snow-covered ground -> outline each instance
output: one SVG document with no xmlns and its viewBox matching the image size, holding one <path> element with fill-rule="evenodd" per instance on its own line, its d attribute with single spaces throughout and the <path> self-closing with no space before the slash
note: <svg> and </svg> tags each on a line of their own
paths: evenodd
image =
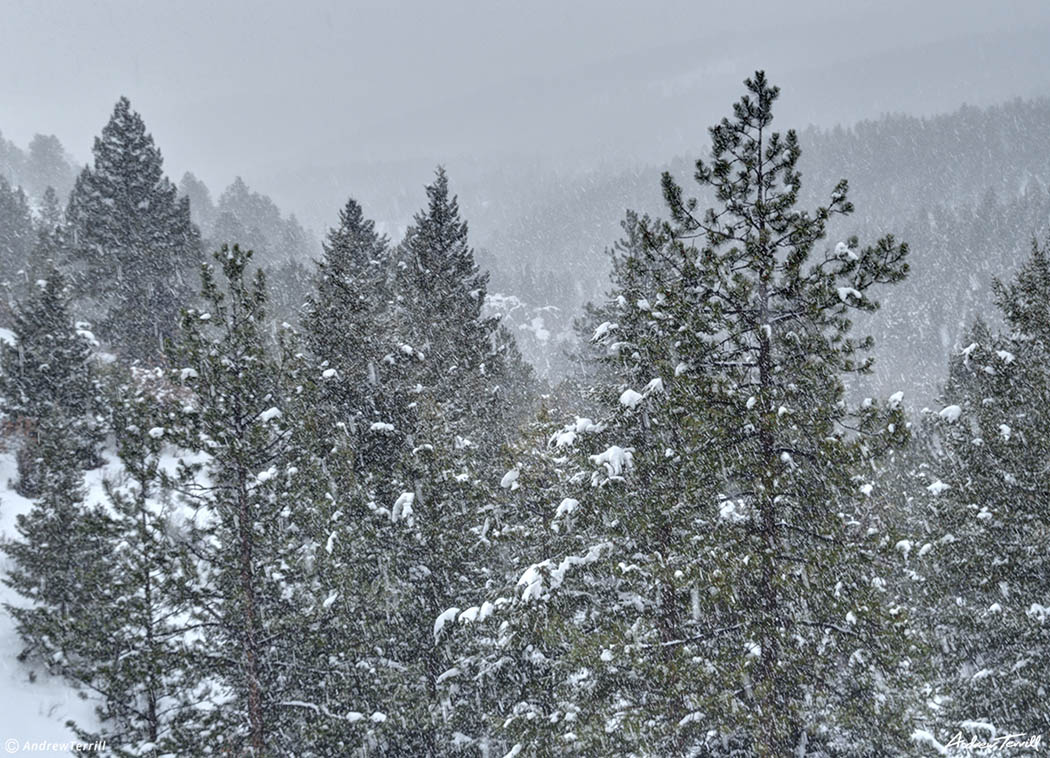
<svg viewBox="0 0 1050 758">
<path fill-rule="evenodd" d="M 51 677 L 38 666 L 17 661 L 22 645 L 11 617 L 5 608 L 0 610 L 0 743 L 5 754 L 18 754 L 25 751 L 26 743 L 58 743 L 52 748 L 32 747 L 32 755 L 70 755 L 70 748 L 61 748 L 61 743 L 75 740 L 75 735 L 64 723 L 72 718 L 79 724 L 91 726 L 96 723 L 93 700 L 81 697 L 79 692 L 60 678 Z M 7 540 L 17 537 L 16 517 L 30 508 L 33 502 L 18 495 L 9 486 L 17 477 L 14 455 L 10 450 L 0 453 L 0 539 Z M 89 473 L 87 482 L 91 499 L 102 498 L 101 481 L 110 465 Z M 0 603 L 18 605 L 22 600 L 6 585 L 0 585 Z M 0 556 L 0 569 L 6 577 L 8 565 L 6 556 Z"/>
</svg>

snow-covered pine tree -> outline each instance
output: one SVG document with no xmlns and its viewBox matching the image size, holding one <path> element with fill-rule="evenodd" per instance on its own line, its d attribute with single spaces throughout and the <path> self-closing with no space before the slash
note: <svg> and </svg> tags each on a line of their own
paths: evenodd
<svg viewBox="0 0 1050 758">
<path fill-rule="evenodd" d="M 543 623 L 518 622 L 519 630 L 531 628 L 532 654 L 546 672 L 507 715 L 521 755 L 602 754 L 659 755 L 880 755 L 907 748 L 909 648 L 903 616 L 883 591 L 889 566 L 878 555 L 888 545 L 868 502 L 871 459 L 908 435 L 899 400 L 848 407 L 842 377 L 869 369 L 872 360 L 858 357 L 872 342 L 851 336 L 850 312 L 875 310 L 871 290 L 903 279 L 907 249 L 889 237 L 862 249 L 854 241 L 819 251 L 829 217 L 851 213 L 844 180 L 834 190 L 829 204 L 811 213 L 798 209 L 800 149 L 794 131 L 781 136 L 770 129 L 777 92 L 758 71 L 732 114 L 711 129 L 712 161 L 697 161 L 695 179 L 718 203 L 703 214 L 668 173 L 662 184 L 670 221 L 627 215 L 626 236 L 614 253 L 613 289 L 592 337 L 605 348 L 619 385 L 605 389 L 612 408 L 599 425 L 579 419 L 553 438 L 556 449 L 589 448 L 579 455 L 560 521 L 568 534 L 548 557 L 527 570 L 517 585 L 518 602 Z"/>
<path fill-rule="evenodd" d="M 390 489 L 390 466 L 400 447 L 396 430 L 377 430 L 371 425 L 388 423 L 395 414 L 393 387 L 383 387 L 380 380 L 388 378 L 381 362 L 394 348 L 390 316 L 390 283 L 392 254 L 386 237 L 376 232 L 374 222 L 364 216 L 361 206 L 352 197 L 340 211 L 338 226 L 330 230 L 323 247 L 323 258 L 319 261 L 316 286 L 307 301 L 304 323 L 307 343 L 324 371 L 323 393 L 339 422 L 346 424 L 354 439 L 355 468 L 362 482 L 381 491 L 377 498 L 399 495 Z"/>
<path fill-rule="evenodd" d="M 50 268 L 58 266 L 64 262 L 65 248 L 65 225 L 63 208 L 56 192 L 49 186 L 42 197 L 36 225 L 36 237 L 28 273 L 29 280 L 33 281 L 44 276 L 36 276 L 37 273 L 42 274 Z"/>
<path fill-rule="evenodd" d="M 450 195 L 448 178 L 444 168 L 438 168 L 434 182 L 426 187 L 427 208 L 417 214 L 401 245 L 397 277 L 397 288 L 400 306 L 406 316 L 399 325 L 413 348 L 427 355 L 424 386 L 436 386 L 458 372 L 478 371 L 485 361 L 496 320 L 483 318 L 482 311 L 488 276 L 478 270 L 468 239 L 468 225 L 460 216 L 457 197 Z"/>
<path fill-rule="evenodd" d="M 930 501 L 925 512 L 929 542 L 920 549 L 915 568 L 927 578 L 942 656 L 947 701 L 945 731 L 949 738 L 965 722 L 983 738 L 988 734 L 974 724 L 991 724 L 1001 733 L 1041 734 L 1050 730 L 1047 672 L 1050 668 L 1050 592 L 1046 581 L 1050 567 L 1045 547 L 1050 536 L 1050 313 L 1050 245 L 1034 245 L 1031 255 L 1010 284 L 995 282 L 996 302 L 1006 324 L 998 335 L 979 319 L 971 329 L 967 346 L 952 359 L 943 398 L 945 404 L 936 417 L 935 448 L 941 453 L 931 461 Z"/>
<path fill-rule="evenodd" d="M 179 198 L 176 188 L 163 173 L 162 157 L 140 115 L 132 110 L 128 98 L 121 98 L 93 147 L 94 166 L 85 167 L 76 180 L 67 211 L 78 292 L 94 300 L 99 316 L 100 334 L 131 358 L 153 358 L 162 354 L 163 340 L 173 334 L 180 310 L 192 294 L 201 257 L 200 234 L 191 221 L 188 198 Z"/>
<path fill-rule="evenodd" d="M 275 344 L 267 335 L 265 278 L 261 270 L 248 282 L 249 252 L 225 246 L 214 256 L 224 275 L 221 288 L 210 265 L 202 268 L 204 310 L 188 309 L 171 352 L 174 378 L 194 393 L 174 442 L 205 457 L 202 463 L 184 465 L 179 484 L 183 497 L 203 513 L 193 543 L 201 578 L 195 603 L 197 619 L 213 627 L 197 658 L 221 701 L 198 721 L 198 746 L 259 756 L 292 753 L 314 756 L 341 754 L 367 742 L 383 715 L 363 719 L 354 705 L 371 697 L 368 691 L 354 692 L 347 684 L 367 677 L 354 667 L 360 658 L 348 653 L 358 641 L 342 632 L 355 624 L 354 542 L 335 534 L 341 518 L 356 519 L 352 489 L 340 490 L 332 484 L 353 481 L 336 470 L 348 445 L 318 420 L 323 411 L 296 336 L 283 330 Z"/>
<path fill-rule="evenodd" d="M 169 493 L 162 488 L 161 454 L 170 435 L 167 426 L 176 417 L 182 400 L 154 372 L 114 370 L 106 394 L 111 429 L 123 469 L 120 478 L 103 483 L 108 501 L 107 548 L 95 557 L 110 581 L 96 590 L 95 602 L 107 612 L 107 625 L 83 641 L 90 644 L 81 682 L 103 699 L 97 710 L 100 726 L 96 733 L 79 724 L 77 730 L 84 741 L 107 740 L 121 757 L 192 753 L 198 736 L 186 724 L 192 724 L 203 673 L 192 665 L 192 648 L 207 639 L 210 625 L 193 620 L 189 588 L 196 583 L 194 562 L 185 542 L 187 514 L 179 512 Z"/>
<path fill-rule="evenodd" d="M 426 187 L 427 208 L 417 213 L 400 246 L 396 265 L 394 320 L 398 348 L 387 360 L 402 386 L 423 397 L 410 397 L 409 404 L 419 408 L 427 404 L 437 409 L 445 430 L 462 436 L 483 457 L 496 452 L 501 444 L 512 438 L 516 423 L 524 419 L 515 403 L 532 379 L 510 334 L 500 330 L 498 318 L 483 315 L 488 275 L 479 270 L 469 243 L 467 222 L 461 218 L 457 197 L 450 194 L 447 173 L 440 167 L 433 182 Z"/>
<path fill-rule="evenodd" d="M 14 299 L 21 296 L 27 291 L 29 261 L 33 243 L 32 220 L 26 196 L 20 188 L 12 188 L 5 177 L 0 174 L 0 273 L 0 286 L 4 286 L 5 306 L 0 314 L 5 322 L 9 320 Z"/>
<path fill-rule="evenodd" d="M 427 188 L 428 207 L 417 215 L 399 250 L 391 314 L 381 328 L 376 378 L 382 403 L 361 425 L 366 458 L 383 467 L 368 488 L 377 510 L 390 520 L 382 534 L 385 543 L 369 548 L 379 558 L 381 619 L 371 627 L 375 644 L 400 671 L 388 679 L 391 722 L 385 736 L 391 754 L 439 755 L 482 739 L 486 725 L 478 705 L 480 695 L 468 681 L 452 682 L 453 657 L 435 624 L 436 617 L 476 596 L 492 577 L 492 543 L 485 533 L 494 526 L 492 494 L 506 470 L 494 468 L 501 443 L 512 436 L 507 375 L 523 365 L 510 360 L 513 344 L 497 334 L 497 322 L 482 315 L 486 277 L 477 270 L 456 199 L 450 195 L 446 174 L 440 170 L 434 183 Z M 368 367 L 358 364 L 357 376 Z"/>
<path fill-rule="evenodd" d="M 99 386 L 91 360 L 91 345 L 71 319 L 65 276 L 53 268 L 47 279 L 37 283 L 26 301 L 16 306 L 13 326 L 14 345 L 0 344 L 0 406 L 10 422 L 24 433 L 24 443 L 18 454 L 19 477 L 18 491 L 31 497 L 44 493 L 40 459 L 45 438 L 53 434 L 62 434 L 64 448 L 71 452 L 65 464 L 81 471 L 97 464 L 97 448 L 103 434 L 97 415 L 99 408 Z"/>
<path fill-rule="evenodd" d="M 84 505 L 83 469 L 69 463 L 80 453 L 62 426 L 43 422 L 35 429 L 36 479 L 41 494 L 27 513 L 18 515 L 16 525 L 21 539 L 3 544 L 2 549 L 12 563 L 4 582 L 25 600 L 6 606 L 25 645 L 21 659 L 42 664 L 50 673 L 63 675 L 81 684 L 90 684 L 98 658 L 97 642 L 106 638 L 111 628 L 109 608 L 100 599 L 113 579 L 101 557 L 111 545 L 108 519 L 101 509 Z"/>
</svg>

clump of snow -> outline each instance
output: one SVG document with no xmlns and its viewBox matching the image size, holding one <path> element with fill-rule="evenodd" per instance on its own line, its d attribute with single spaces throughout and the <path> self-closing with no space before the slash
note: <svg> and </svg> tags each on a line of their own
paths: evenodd
<svg viewBox="0 0 1050 758">
<path fill-rule="evenodd" d="M 746 504 L 741 501 L 735 500 L 728 500 L 719 506 L 719 519 L 735 524 L 743 523 L 748 521 L 750 517 Z"/>
<path fill-rule="evenodd" d="M 852 287 L 837 287 L 837 293 L 839 298 L 843 303 L 848 303 L 850 297 L 852 297 L 859 301 L 862 297 L 861 293 L 856 289 Z"/>
<path fill-rule="evenodd" d="M 620 479 L 625 471 L 629 470 L 633 465 L 633 448 L 624 448 L 614 445 L 599 454 L 590 456 L 590 460 L 595 466 L 603 468 L 608 479 Z M 598 481 L 592 477 L 592 484 Z"/>
<path fill-rule="evenodd" d="M 579 501 L 571 498 L 564 498 L 556 509 L 555 518 L 559 518 L 565 515 L 572 514 L 579 506 Z"/>
<path fill-rule="evenodd" d="M 656 377 L 647 384 L 644 390 L 644 394 L 647 395 L 654 393 L 664 393 L 664 383 L 661 377 Z"/>
<path fill-rule="evenodd" d="M 553 435 L 549 443 L 556 447 L 570 446 L 574 444 L 578 435 L 585 434 L 599 433 L 605 429 L 605 425 L 593 422 L 590 418 L 582 417 L 576 417 L 575 421 L 567 425 L 560 431 Z"/>
<path fill-rule="evenodd" d="M 933 749 L 940 755 L 948 755 L 948 749 L 941 743 L 937 739 L 930 731 L 923 729 L 915 729 L 910 737 L 911 741 L 921 745 L 925 745 Z"/>
<path fill-rule="evenodd" d="M 962 411 L 961 407 L 957 405 L 948 405 L 939 412 L 938 415 L 949 423 L 953 423 L 958 420 L 961 415 Z"/>
<path fill-rule="evenodd" d="M 447 622 L 448 623 L 454 621 L 461 611 L 458 607 L 450 607 L 439 615 L 435 621 L 433 633 L 436 641 Z"/>
<path fill-rule="evenodd" d="M 556 589 L 562 584 L 569 569 L 580 565 L 584 565 L 596 562 L 601 556 L 602 552 L 609 547 L 609 543 L 601 543 L 591 547 L 584 556 L 569 556 L 565 558 L 555 567 L 549 559 L 528 567 L 519 579 L 516 586 L 522 588 L 521 600 L 526 602 L 541 599 L 547 594 L 545 590 L 545 575 L 549 577 L 549 589 Z"/>
<path fill-rule="evenodd" d="M 394 504 L 390 514 L 392 523 L 400 520 L 405 520 L 410 526 L 413 522 L 413 515 L 414 493 L 409 492 L 405 492 L 398 497 Z"/>
<path fill-rule="evenodd" d="M 858 260 L 858 257 L 854 251 L 850 249 L 846 243 L 842 242 L 837 242 L 835 249 L 835 255 L 840 258 L 845 258 L 852 261 Z"/>
<path fill-rule="evenodd" d="M 1050 616 L 1050 606 L 1044 606 L 1037 603 L 1032 603 L 1026 614 L 1031 618 L 1037 621 L 1041 624 L 1045 623 Z"/>
<path fill-rule="evenodd" d="M 159 439 L 163 437 L 166 431 L 163 427 L 153 427 L 147 433 L 150 438 L 155 439 Z"/>
<path fill-rule="evenodd" d="M 631 389 L 626 389 L 621 395 L 619 399 L 620 404 L 628 408 L 633 409 L 644 399 L 643 395 Z"/>
<path fill-rule="evenodd" d="M 271 407 L 260 414 L 259 419 L 264 422 L 268 422 L 281 417 L 283 415 L 279 408 Z"/>
<path fill-rule="evenodd" d="M 516 490 L 519 486 L 517 482 L 520 474 L 520 467 L 515 467 L 505 473 L 501 479 L 500 483 L 500 487 L 504 489 Z"/>
<path fill-rule="evenodd" d="M 927 487 L 927 491 L 936 496 L 951 488 L 950 486 L 939 479 Z"/>
</svg>

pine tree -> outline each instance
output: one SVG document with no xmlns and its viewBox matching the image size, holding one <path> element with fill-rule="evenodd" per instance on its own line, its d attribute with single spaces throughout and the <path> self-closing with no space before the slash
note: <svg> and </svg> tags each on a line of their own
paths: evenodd
<svg viewBox="0 0 1050 758">
<path fill-rule="evenodd" d="M 205 674 L 192 665 L 194 648 L 207 638 L 209 625 L 193 622 L 190 588 L 198 581 L 192 556 L 185 543 L 186 523 L 163 485 L 160 458 L 170 432 L 166 425 L 177 417 L 178 397 L 154 373 L 116 371 L 106 396 L 122 471 L 121 477 L 103 482 L 109 506 L 106 532 L 107 548 L 94 558 L 111 581 L 97 589 L 96 603 L 108 613 L 105 627 L 81 638 L 85 659 L 81 683 L 102 697 L 97 711 L 100 727 L 97 732 L 78 727 L 81 738 L 89 743 L 105 739 L 119 756 L 178 754 L 193 752 L 197 736 L 190 728 Z"/>
<path fill-rule="evenodd" d="M 140 115 L 132 110 L 128 98 L 121 98 L 93 147 L 94 163 L 78 175 L 67 212 L 79 292 L 95 300 L 101 316 L 99 333 L 132 358 L 155 358 L 161 354 L 164 340 L 172 335 L 181 307 L 188 302 L 201 256 L 199 232 L 190 219 L 189 200 L 177 196 L 177 189 L 163 174 L 162 157 Z"/>
<path fill-rule="evenodd" d="M 59 139 L 54 135 L 35 134 L 29 143 L 24 170 L 26 191 L 36 198 L 42 198 L 49 186 L 64 196 L 70 191 L 74 180 L 74 170 Z"/>
<path fill-rule="evenodd" d="M 0 346 L 0 403 L 10 422 L 25 432 L 25 443 L 19 453 L 20 492 L 32 497 L 44 492 L 38 463 L 46 437 L 51 434 L 61 434 L 66 438 L 64 444 L 72 456 L 65 462 L 80 471 L 95 466 L 102 430 L 98 418 L 99 387 L 91 361 L 91 347 L 72 321 L 65 278 L 55 269 L 48 278 L 38 283 L 36 292 L 17 309 L 13 326 L 14 344 Z"/>
<path fill-rule="evenodd" d="M 179 183 L 179 194 L 189 199 L 191 210 L 200 228 L 205 232 L 212 227 L 216 214 L 216 209 L 207 185 L 190 172 L 185 172 Z"/>
<path fill-rule="evenodd" d="M 400 327 L 408 343 L 427 358 L 423 364 L 426 368 L 423 385 L 433 387 L 451 381 L 456 374 L 479 370 L 489 353 L 490 336 L 495 327 L 495 320 L 483 318 L 482 313 L 488 277 L 479 271 L 469 244 L 467 223 L 460 217 L 457 197 L 449 195 L 448 177 L 443 168 L 438 168 L 434 182 L 426 187 L 428 203 L 426 210 L 417 214 L 401 245 L 397 276 L 398 295 L 402 315 Z"/>
<path fill-rule="evenodd" d="M 875 310 L 871 289 L 903 279 L 907 248 L 888 237 L 863 250 L 853 241 L 819 253 L 828 219 L 851 212 L 845 180 L 835 187 L 829 204 L 812 213 L 798 210 L 800 149 L 794 131 L 782 135 L 769 129 L 778 92 L 758 71 L 730 118 L 711 128 L 712 161 L 697 161 L 695 179 L 718 203 L 703 214 L 668 173 L 662 181 L 669 221 L 627 215 L 624 239 L 614 251 L 613 289 L 593 333 L 618 381 L 602 390 L 607 409 L 600 424 L 580 418 L 553 437 L 557 466 L 568 470 L 560 538 L 550 545 L 553 555 L 527 569 L 518 582 L 518 647 L 542 663 L 543 674 L 506 715 L 522 754 L 875 755 L 907 746 L 910 649 L 904 616 L 884 591 L 889 563 L 879 554 L 891 545 L 869 503 L 870 461 L 908 435 L 899 399 L 848 408 L 842 377 L 871 369 L 870 340 L 851 337 L 850 313 Z"/>
<path fill-rule="evenodd" d="M 429 202 L 399 248 L 397 270 L 390 281 L 387 244 L 354 201 L 348 203 L 327 240 L 316 291 L 309 304 L 306 322 L 327 402 L 334 410 L 333 436 L 349 431 L 355 484 L 344 478 L 344 490 L 354 487 L 371 513 L 356 530 L 341 530 L 338 543 L 354 545 L 356 559 L 344 561 L 343 570 L 359 577 L 372 575 L 366 586 L 372 602 L 359 608 L 362 659 L 373 673 L 368 686 L 388 719 L 376 743 L 380 754 L 435 756 L 475 742 L 483 726 L 475 688 L 449 681 L 453 658 L 446 638 L 435 634 L 434 618 L 473 596 L 489 577 L 486 559 L 491 543 L 484 534 L 493 521 L 486 512 L 495 483 L 489 463 L 500 440 L 510 437 L 505 426 L 488 424 L 512 402 L 511 373 L 524 370 L 507 335 L 498 335 L 496 322 L 481 315 L 486 278 L 477 270 L 455 199 L 450 197 L 444 171 L 427 190 Z"/>
<path fill-rule="evenodd" d="M 26 601 L 6 606 L 25 645 L 21 659 L 40 663 L 51 673 L 64 675 L 75 682 L 89 684 L 96 659 L 95 641 L 105 638 L 110 627 L 108 608 L 98 601 L 113 578 L 107 571 L 108 566 L 99 559 L 108 546 L 109 522 L 102 510 L 84 506 L 83 471 L 68 463 L 77 453 L 63 429 L 54 424 L 42 423 L 37 427 L 34 447 L 37 459 L 34 469 L 41 494 L 28 513 L 17 516 L 17 529 L 21 539 L 4 544 L 2 549 L 12 563 L 4 582 Z"/>
<path fill-rule="evenodd" d="M 179 487 L 188 503 L 210 515 L 192 539 L 202 578 L 195 603 L 199 620 L 213 628 L 197 662 L 217 685 L 222 707 L 197 721 L 198 744 L 259 756 L 315 748 L 302 742 L 310 714 L 321 721 L 332 720 L 348 730 L 356 721 L 328 711 L 329 703 L 303 699 L 323 691 L 330 677 L 344 675 L 337 647 L 329 651 L 336 664 L 319 664 L 319 640 L 329 608 L 318 593 L 332 591 L 331 573 L 327 584 L 317 575 L 323 562 L 317 555 L 339 507 L 330 497 L 320 451 L 325 439 L 305 429 L 317 400 L 293 338 L 272 345 L 265 332 L 266 279 L 260 270 L 252 282 L 246 277 L 251 253 L 225 246 L 214 256 L 224 275 L 221 290 L 211 267 L 202 268 L 202 299 L 208 310 L 187 310 L 171 355 L 175 378 L 194 394 L 175 439 L 183 449 L 208 455 L 204 463 L 183 466 Z"/>
<path fill-rule="evenodd" d="M 997 335 L 980 319 L 972 326 L 967 346 L 953 358 L 943 397 L 946 406 L 935 416 L 935 441 L 925 519 L 929 542 L 922 547 L 916 568 L 927 580 L 948 699 L 944 723 L 948 738 L 966 722 L 993 724 L 999 733 L 1042 734 L 1050 727 L 1045 671 L 1050 667 L 1050 599 L 1047 595 L 1045 545 L 1050 533 L 1050 395 L 1050 257 L 1047 246 L 1033 245 L 1032 253 L 1010 284 L 995 283 L 997 304 L 1006 325 Z"/>
<path fill-rule="evenodd" d="M 26 196 L 20 188 L 12 188 L 5 178 L 0 174 L 0 280 L 6 290 L 7 300 L 4 316 L 5 322 L 13 305 L 13 298 L 23 295 L 27 290 L 30 253 L 32 246 L 32 221 Z"/>
</svg>

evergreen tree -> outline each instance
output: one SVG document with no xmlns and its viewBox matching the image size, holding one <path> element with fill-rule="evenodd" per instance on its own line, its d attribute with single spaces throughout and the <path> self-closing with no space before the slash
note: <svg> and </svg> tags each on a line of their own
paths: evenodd
<svg viewBox="0 0 1050 758">
<path fill-rule="evenodd" d="M 337 505 L 330 496 L 319 459 L 323 438 L 306 432 L 316 400 L 293 339 L 272 345 L 265 332 L 266 279 L 260 270 L 252 282 L 246 277 L 251 253 L 224 246 L 215 256 L 224 276 L 221 290 L 211 267 L 202 268 L 202 298 L 208 310 L 187 310 L 171 358 L 176 376 L 194 395 L 175 438 L 183 449 L 208 455 L 204 463 L 183 466 L 180 488 L 189 503 L 208 515 L 192 540 L 201 578 L 195 601 L 197 618 L 212 629 L 199 652 L 198 663 L 218 687 L 212 701 L 217 709 L 197 719 L 198 745 L 258 756 L 301 752 L 305 755 L 331 755 L 303 741 L 310 714 L 322 721 L 333 720 L 348 730 L 355 722 L 341 714 L 330 716 L 328 701 L 314 702 L 303 698 L 323 692 L 331 677 L 345 675 L 345 668 L 330 672 L 342 660 L 336 647 L 328 651 L 335 664 L 321 663 L 317 634 L 323 634 L 330 606 L 316 593 L 333 590 L 333 581 L 324 582 L 317 576 L 324 562 L 317 557 L 321 528 L 327 538 Z"/>
<path fill-rule="evenodd" d="M 73 186 L 75 172 L 71 162 L 67 157 L 65 150 L 58 138 L 54 135 L 35 134 L 29 144 L 24 169 L 26 190 L 35 198 L 42 198 L 49 187 L 65 197 Z"/>
<path fill-rule="evenodd" d="M 42 495 L 44 484 L 40 460 L 48 435 L 59 434 L 65 437 L 64 444 L 71 454 L 65 464 L 80 471 L 97 465 L 97 446 L 101 440 L 102 430 L 98 417 L 99 389 L 91 361 L 91 348 L 86 338 L 76 327 L 70 315 L 65 278 L 55 269 L 48 278 L 38 283 L 36 292 L 17 309 L 13 326 L 14 344 L 0 346 L 0 406 L 11 422 L 24 431 L 25 441 L 18 457 L 20 478 L 19 491 L 28 496 Z"/>
<path fill-rule="evenodd" d="M 199 232 L 190 219 L 189 200 L 178 197 L 176 187 L 163 175 L 162 158 L 140 115 L 132 110 L 128 98 L 121 98 L 93 148 L 94 165 L 81 171 L 71 195 L 67 215 L 78 284 L 83 294 L 95 299 L 100 315 L 101 334 L 131 358 L 154 358 L 161 354 L 164 339 L 172 335 L 180 310 L 192 293 L 194 273 L 201 257 Z"/>
<path fill-rule="evenodd" d="M 593 333 L 618 381 L 600 391 L 608 408 L 601 423 L 579 418 L 553 437 L 554 467 L 564 469 L 568 495 L 557 508 L 558 539 L 547 537 L 550 558 L 530 566 L 517 583 L 519 616 L 504 637 L 537 672 L 505 719 L 521 755 L 602 754 L 661 755 L 878 755 L 908 745 L 911 651 L 902 611 L 884 591 L 891 566 L 880 553 L 892 544 L 869 505 L 871 460 L 908 435 L 898 396 L 885 407 L 870 401 L 850 410 L 844 397 L 843 376 L 870 370 L 870 340 L 851 337 L 850 313 L 875 310 L 872 289 L 904 278 L 906 247 L 887 237 L 862 250 L 854 241 L 819 253 L 828 219 L 852 212 L 844 180 L 835 187 L 829 204 L 811 213 L 796 209 L 800 187 L 798 138 L 770 131 L 777 92 L 758 71 L 730 118 L 711 128 L 712 161 L 697 161 L 695 179 L 718 203 L 703 214 L 668 173 L 662 180 L 669 221 L 627 215 L 624 239 L 614 251 L 613 289 Z M 553 509 L 548 489 L 536 494 Z"/>
<path fill-rule="evenodd" d="M 17 517 L 17 529 L 21 539 L 4 544 L 2 548 L 12 563 L 4 580 L 25 602 L 5 605 L 25 646 L 20 659 L 41 663 L 50 673 L 63 675 L 78 683 L 90 684 L 97 659 L 96 641 L 105 638 L 110 627 L 109 610 L 100 599 L 113 578 L 101 558 L 109 545 L 109 522 L 102 510 L 84 506 L 83 471 L 68 462 L 78 454 L 64 430 L 50 422 L 37 426 L 34 447 L 36 457 L 34 470 L 41 495 L 28 512 Z"/>
<path fill-rule="evenodd" d="M 481 370 L 490 351 L 490 336 L 495 327 L 495 320 L 482 317 L 488 276 L 479 271 L 469 244 L 467 223 L 460 217 L 457 197 L 449 195 L 448 177 L 443 168 L 438 168 L 434 182 L 426 187 L 428 203 L 426 210 L 417 214 L 400 247 L 397 282 L 401 320 L 399 327 L 408 344 L 426 357 L 423 385 L 432 387 L 453 382 L 455 374 Z"/>
<path fill-rule="evenodd" d="M 0 279 L 6 291 L 6 307 L 2 316 L 5 323 L 9 320 L 14 298 L 23 295 L 27 289 L 29 263 L 33 240 L 32 229 L 32 221 L 26 196 L 20 188 L 12 188 L 5 178 L 0 174 Z"/>
<path fill-rule="evenodd" d="M 1050 597 L 1047 592 L 1046 541 L 1050 535 L 1050 369 L 1050 258 L 1047 246 L 1033 245 L 1032 252 L 1012 283 L 995 285 L 998 306 L 1006 326 L 998 335 L 979 319 L 971 329 L 967 346 L 953 358 L 944 394 L 945 407 L 936 415 L 934 456 L 925 518 L 929 542 L 922 547 L 916 569 L 927 577 L 948 698 L 945 727 L 949 737 L 965 722 L 992 724 L 1000 733 L 1042 734 L 1050 727 L 1045 673 L 1050 665 Z"/>
<path fill-rule="evenodd" d="M 368 670 L 374 672 L 370 686 L 388 719 L 377 743 L 380 754 L 435 756 L 475 743 L 488 728 L 477 706 L 481 692 L 466 682 L 450 682 L 454 660 L 446 637 L 435 634 L 434 618 L 471 598 L 491 577 L 489 528 L 495 528 L 488 508 L 498 475 L 491 466 L 501 441 L 510 437 L 507 427 L 490 421 L 510 416 L 512 372 L 525 370 L 508 335 L 497 333 L 497 321 L 481 316 L 485 279 L 477 270 L 455 199 L 450 197 L 443 170 L 427 190 L 429 203 L 401 244 L 396 272 L 390 281 L 387 244 L 354 201 L 348 203 L 327 240 L 316 291 L 309 301 L 306 323 L 328 404 L 335 410 L 333 434 L 349 430 L 356 486 L 373 516 L 339 539 L 355 546 L 356 561 L 346 563 L 345 570 L 373 578 L 366 585 L 373 601 L 359 610 Z"/>
<path fill-rule="evenodd" d="M 388 474 L 391 458 L 397 454 L 398 436 L 394 428 L 377 435 L 371 424 L 387 424 L 396 413 L 392 388 L 381 386 L 381 380 L 388 378 L 382 359 L 394 350 L 390 313 L 391 252 L 387 238 L 377 233 L 372 221 L 364 217 L 361 206 L 351 197 L 340 212 L 338 227 L 331 229 L 323 248 L 323 258 L 318 264 L 316 287 L 307 299 L 304 322 L 308 344 L 329 378 L 323 383 L 324 393 L 339 421 L 348 425 L 354 436 L 358 472 L 364 482 Z M 383 491 L 389 497 L 399 495 L 388 488 Z"/>
<path fill-rule="evenodd" d="M 206 231 L 211 228 L 216 216 L 216 209 L 207 185 L 190 172 L 185 172 L 179 183 L 179 194 L 189 199 L 191 211 L 197 223 L 202 230 Z"/>
<path fill-rule="evenodd" d="M 198 736 L 185 726 L 193 723 L 194 708 L 207 690 L 202 672 L 193 666 L 192 651 L 206 640 L 209 626 L 193 620 L 190 590 L 197 580 L 192 555 L 185 542 L 185 519 L 161 484 L 160 457 L 170 432 L 166 425 L 177 416 L 178 400 L 154 373 L 117 371 L 107 394 L 112 429 L 123 470 L 120 477 L 103 483 L 108 500 L 107 549 L 95 558 L 110 581 L 97 589 L 96 603 L 108 613 L 106 625 L 81 639 L 87 661 L 80 681 L 103 698 L 97 710 L 100 726 L 98 732 L 77 728 L 84 741 L 106 740 L 120 756 L 151 756 L 192 753 Z"/>
</svg>

